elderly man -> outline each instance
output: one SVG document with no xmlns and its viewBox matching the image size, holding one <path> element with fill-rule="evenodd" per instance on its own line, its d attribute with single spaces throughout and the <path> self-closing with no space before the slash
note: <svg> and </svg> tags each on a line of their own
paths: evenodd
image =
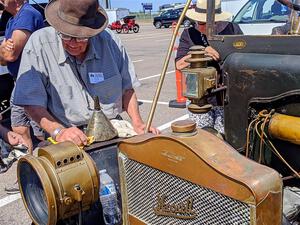
<svg viewBox="0 0 300 225">
<path fill-rule="evenodd" d="M 103 112 L 110 118 L 114 118 L 125 109 L 131 119 L 134 130 L 139 134 L 144 133 L 145 125 L 140 116 L 136 95 L 134 89 L 140 84 L 135 75 L 133 65 L 119 39 L 106 29 L 108 21 L 107 16 L 104 10 L 100 8 L 97 0 L 54 0 L 49 3 L 45 10 L 46 19 L 52 27 L 43 28 L 32 35 L 23 51 L 23 56 L 16 86 L 14 100 L 15 104 L 24 106 L 26 110 L 34 120 L 58 142 L 69 140 L 78 145 L 87 143 L 87 136 L 78 128 L 86 125 L 92 114 L 93 102 L 92 96 L 99 96 Z M 157 129 L 151 127 L 150 132 L 159 133 Z"/>
<path fill-rule="evenodd" d="M 7 65 L 9 72 L 15 80 L 17 76 L 20 64 L 22 52 L 25 45 L 31 34 L 35 31 L 43 27 L 43 16 L 26 1 L 24 0 L 0 0 L 0 4 L 4 5 L 4 9 L 8 12 L 14 16 L 9 19 L 6 27 L 5 34 L 5 38 L 1 44 L 0 49 L 0 60 L 2 65 Z M 30 123 L 34 129 L 35 136 L 42 136 L 43 134 L 40 130 L 36 123 L 30 121 L 25 113 L 24 108 L 13 105 L 11 113 L 11 121 L 13 130 L 18 133 L 22 135 L 28 146 L 30 151 L 32 150 L 32 144 L 29 127 Z"/>
</svg>

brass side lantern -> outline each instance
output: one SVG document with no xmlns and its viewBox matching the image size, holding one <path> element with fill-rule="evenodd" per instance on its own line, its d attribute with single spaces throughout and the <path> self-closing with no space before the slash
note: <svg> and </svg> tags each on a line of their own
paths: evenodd
<svg viewBox="0 0 300 225">
<path fill-rule="evenodd" d="M 25 207 L 34 223 L 40 225 L 56 225 L 57 221 L 78 214 L 82 211 L 89 209 L 91 205 L 99 199 L 99 177 L 97 167 L 89 155 L 71 142 L 65 142 L 38 149 L 38 157 L 27 155 L 18 161 L 18 181 L 22 197 Z"/>
<path fill-rule="evenodd" d="M 191 65 L 187 68 L 182 70 L 183 76 L 183 80 L 182 85 L 183 95 L 187 98 L 191 100 L 191 104 L 188 107 L 189 111 L 196 113 L 203 113 L 209 111 L 213 106 L 207 102 L 207 98 L 209 95 L 210 90 L 216 87 L 217 83 L 217 72 L 215 68 L 207 66 L 207 62 L 212 60 L 211 58 L 206 56 L 206 53 L 203 46 L 192 46 L 189 53 L 192 57 L 186 60 Z"/>
</svg>

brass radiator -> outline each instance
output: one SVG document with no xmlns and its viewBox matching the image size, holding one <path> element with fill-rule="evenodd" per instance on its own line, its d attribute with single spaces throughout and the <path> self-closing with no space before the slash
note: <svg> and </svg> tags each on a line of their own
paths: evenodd
<svg viewBox="0 0 300 225">
<path fill-rule="evenodd" d="M 119 145 L 119 161 L 122 195 L 122 200 L 124 220 L 123 224 L 148 224 L 159 225 L 170 224 L 174 225 L 197 224 L 211 224 L 218 225 L 231 224 L 261 224 L 272 225 L 281 224 L 282 202 L 282 183 L 278 173 L 270 168 L 260 165 L 244 157 L 223 141 L 200 128 L 195 136 L 181 137 L 177 135 L 155 136 L 148 134 L 123 141 Z"/>
</svg>

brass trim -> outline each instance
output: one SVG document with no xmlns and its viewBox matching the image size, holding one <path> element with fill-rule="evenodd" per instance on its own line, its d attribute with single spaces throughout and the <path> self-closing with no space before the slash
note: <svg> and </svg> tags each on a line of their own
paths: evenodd
<svg viewBox="0 0 300 225">
<path fill-rule="evenodd" d="M 131 224 L 129 222 L 128 213 L 129 215 L 128 204 L 127 185 L 126 186 L 125 170 L 123 160 L 125 160 L 128 158 L 122 153 L 118 152 L 118 161 L 119 169 L 120 185 L 121 189 L 122 207 L 122 211 L 123 225 L 127 225 Z"/>
<path fill-rule="evenodd" d="M 48 176 L 46 171 L 37 158 L 31 155 L 27 155 L 19 159 L 17 167 L 17 174 L 18 182 L 23 203 L 26 207 L 25 207 L 30 217 L 35 224 L 38 224 L 35 220 L 28 208 L 27 201 L 26 203 L 25 198 L 21 184 L 21 180 L 19 175 L 20 173 L 20 165 L 23 163 L 28 163 L 36 173 L 38 176 L 42 185 L 43 189 L 46 194 L 45 194 L 47 202 L 48 212 L 48 221 L 47 225 L 56 225 L 57 221 L 57 207 L 54 190 L 51 184 L 51 182 Z"/>
<path fill-rule="evenodd" d="M 247 42 L 245 40 L 241 39 L 239 40 L 235 40 L 232 44 L 232 46 L 236 49 L 240 49 L 238 50 L 243 49 L 247 47 Z"/>
</svg>

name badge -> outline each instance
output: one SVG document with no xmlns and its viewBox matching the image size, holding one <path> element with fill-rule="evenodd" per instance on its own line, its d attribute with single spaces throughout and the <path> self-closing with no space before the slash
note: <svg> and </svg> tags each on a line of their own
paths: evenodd
<svg viewBox="0 0 300 225">
<path fill-rule="evenodd" d="M 104 81 L 104 76 L 102 72 L 90 72 L 89 74 L 88 72 L 89 78 L 89 80 L 91 84 L 96 84 Z"/>
</svg>

